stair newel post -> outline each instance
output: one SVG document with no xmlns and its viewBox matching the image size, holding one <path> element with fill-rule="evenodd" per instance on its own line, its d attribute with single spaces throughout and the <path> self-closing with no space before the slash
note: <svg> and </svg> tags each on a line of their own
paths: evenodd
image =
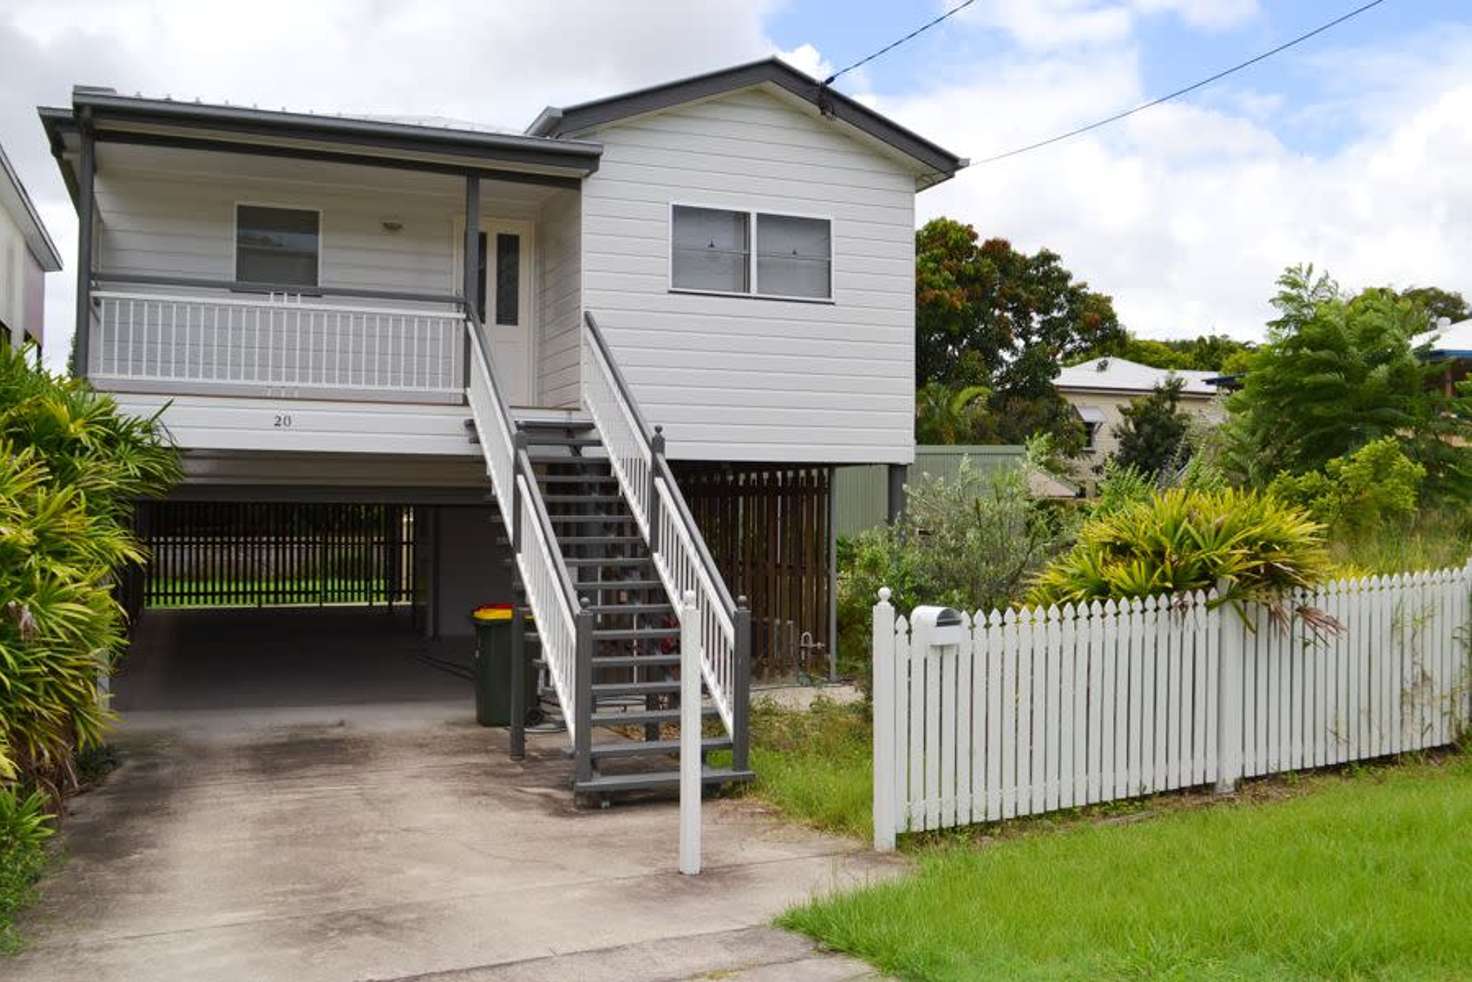
<svg viewBox="0 0 1472 982">
<path fill-rule="evenodd" d="M 575 725 L 574 746 L 577 782 L 588 782 L 593 778 L 591 751 L 592 744 L 593 688 L 594 615 L 586 598 L 579 598 L 580 608 L 575 616 L 576 639 L 575 656 Z"/>
<path fill-rule="evenodd" d="M 737 600 L 734 618 L 735 658 L 732 703 L 733 731 L 732 735 L 733 753 L 732 768 L 739 772 L 749 769 L 749 713 L 751 673 L 751 613 L 746 596 L 739 596 Z"/>
<path fill-rule="evenodd" d="M 651 458 L 648 479 L 648 506 L 649 546 L 651 554 L 659 552 L 659 541 L 660 506 L 656 483 L 659 470 L 659 464 L 665 453 L 665 438 L 662 432 L 662 426 L 656 425 L 650 442 L 651 450 Z"/>
<path fill-rule="evenodd" d="M 523 609 L 523 600 L 518 600 L 513 609 L 512 617 L 510 682 L 511 686 L 510 707 L 510 757 L 514 760 L 522 760 L 525 756 L 525 727 L 528 710 L 525 693 L 525 679 L 528 668 L 526 661 L 525 615 Z"/>
<path fill-rule="evenodd" d="M 700 663 L 700 633 L 699 612 L 694 591 L 685 591 L 681 599 L 680 687 L 679 813 L 680 817 L 679 852 L 679 867 L 681 874 L 697 875 L 701 868 L 701 810 L 703 763 L 701 722 L 702 718 L 702 675 Z"/>
</svg>

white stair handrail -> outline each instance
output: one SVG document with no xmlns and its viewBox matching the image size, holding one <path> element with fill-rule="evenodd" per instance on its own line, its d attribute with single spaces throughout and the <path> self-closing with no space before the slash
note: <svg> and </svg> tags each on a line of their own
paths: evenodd
<svg viewBox="0 0 1472 982">
<path fill-rule="evenodd" d="M 689 510 L 664 453 L 664 438 L 658 429 L 650 430 L 592 315 L 585 312 L 582 336 L 582 399 L 608 452 L 612 469 L 634 517 L 650 548 L 656 569 L 672 605 L 684 616 L 686 594 L 693 592 L 698 613 L 702 673 L 723 724 L 734 742 L 733 766 L 740 771 L 746 769 L 747 745 L 746 721 L 750 665 L 750 612 L 732 597 Z"/>
</svg>

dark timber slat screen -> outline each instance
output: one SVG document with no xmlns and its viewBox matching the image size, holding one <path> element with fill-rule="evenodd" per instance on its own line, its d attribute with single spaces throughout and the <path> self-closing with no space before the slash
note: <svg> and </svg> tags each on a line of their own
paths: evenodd
<svg viewBox="0 0 1472 982">
<path fill-rule="evenodd" d="M 747 596 L 752 612 L 752 650 L 754 669 L 762 675 L 784 674 L 798 667 L 815 674 L 826 673 L 830 644 L 830 582 L 829 559 L 831 468 L 782 465 L 679 463 L 674 464 L 682 492 L 716 563 L 733 594 Z"/>
<path fill-rule="evenodd" d="M 147 607 L 287 606 L 336 604 L 387 605 L 412 602 L 415 540 L 414 510 L 410 506 L 336 503 L 191 502 L 145 502 L 138 508 L 138 531 L 152 558 L 142 578 L 142 604 Z"/>
</svg>

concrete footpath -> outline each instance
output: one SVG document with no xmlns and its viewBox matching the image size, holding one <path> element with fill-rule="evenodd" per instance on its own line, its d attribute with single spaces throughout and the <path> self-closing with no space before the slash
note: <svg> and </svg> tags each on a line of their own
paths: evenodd
<svg viewBox="0 0 1472 982">
<path fill-rule="evenodd" d="M 474 726 L 465 699 L 351 706 L 130 712 L 116 739 L 124 763 L 101 788 L 74 800 L 62 841 L 66 857 L 21 925 L 30 947 L 15 960 L 0 961 L 0 975 L 19 980 L 392 980 L 674 979 L 707 976 L 752 979 L 844 979 L 870 977 L 863 964 L 816 951 L 809 942 L 766 927 L 778 912 L 815 894 L 897 872 L 897 862 L 872 855 L 863 845 L 784 825 L 748 801 L 708 801 L 705 811 L 706 873 L 693 879 L 676 873 L 676 807 L 670 800 L 581 811 L 573 808 L 560 736 L 537 737 L 522 764 L 506 758 L 504 732 Z"/>
</svg>

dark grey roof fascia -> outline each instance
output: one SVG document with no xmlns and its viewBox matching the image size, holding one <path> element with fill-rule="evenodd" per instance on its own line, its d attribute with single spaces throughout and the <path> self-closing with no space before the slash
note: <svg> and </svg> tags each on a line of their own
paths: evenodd
<svg viewBox="0 0 1472 982">
<path fill-rule="evenodd" d="M 2 147 L 0 147 L 0 171 L 13 189 L 24 214 L 24 218 L 30 225 L 29 234 L 24 234 L 27 230 L 23 229 L 23 236 L 26 240 L 27 246 L 45 271 L 54 272 L 62 270 L 62 260 L 55 244 L 40 217 L 29 194 Z"/>
<path fill-rule="evenodd" d="M 825 86 L 777 58 L 772 57 L 569 107 L 544 109 L 527 130 L 527 135 L 544 137 L 581 132 L 622 119 L 765 83 L 772 83 L 904 153 L 947 178 L 970 163 L 834 89 Z"/>
<path fill-rule="evenodd" d="M 530 135 L 495 133 L 354 118 L 126 96 L 102 89 L 78 86 L 73 91 L 73 112 L 90 109 L 99 125 L 115 122 L 199 128 L 261 136 L 332 142 L 412 153 L 437 154 L 515 162 L 530 165 L 567 168 L 586 173 L 595 171 L 603 148 L 595 142 L 554 140 Z"/>
</svg>

